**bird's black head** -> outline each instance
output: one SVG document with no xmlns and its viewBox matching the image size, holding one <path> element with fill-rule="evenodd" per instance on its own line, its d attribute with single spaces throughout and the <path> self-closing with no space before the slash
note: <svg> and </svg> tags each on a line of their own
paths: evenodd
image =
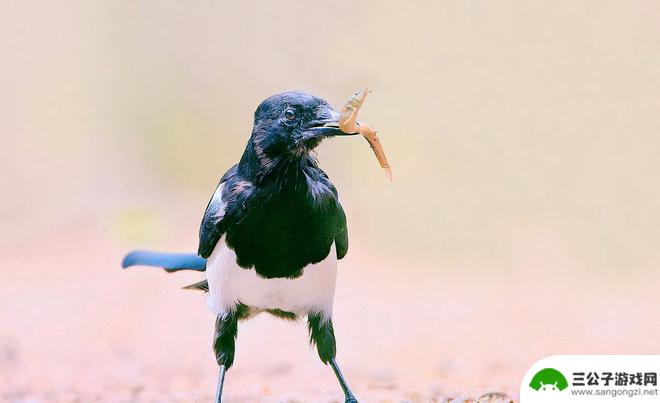
<svg viewBox="0 0 660 403">
<path fill-rule="evenodd" d="M 267 98 L 257 108 L 254 115 L 254 125 L 251 140 L 251 144 L 259 160 L 266 165 L 278 160 L 304 156 L 320 144 L 323 139 L 339 135 L 348 135 L 339 129 L 338 124 L 339 113 L 330 107 L 325 100 L 303 92 L 296 91 L 277 94 Z"/>
</svg>

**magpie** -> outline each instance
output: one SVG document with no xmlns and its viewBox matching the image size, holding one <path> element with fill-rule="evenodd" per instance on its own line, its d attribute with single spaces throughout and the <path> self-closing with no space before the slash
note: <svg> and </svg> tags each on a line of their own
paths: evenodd
<svg viewBox="0 0 660 403">
<path fill-rule="evenodd" d="M 202 290 L 208 293 L 207 304 L 216 316 L 213 348 L 219 371 L 215 402 L 221 402 L 225 373 L 233 365 L 238 322 L 264 312 L 289 321 L 306 316 L 311 344 L 316 346 L 321 361 L 332 368 L 344 393 L 346 402 L 357 402 L 336 362 L 336 344 L 332 318 L 337 262 L 348 253 L 348 238 L 346 217 L 339 200 L 336 188 L 319 165 L 313 150 L 326 138 L 358 134 L 344 132 L 339 127 L 339 114 L 322 98 L 296 91 L 277 94 L 266 98 L 255 110 L 252 132 L 240 161 L 223 175 L 207 206 L 200 226 L 198 253 L 183 254 L 137 251 L 129 253 L 121 263 L 124 268 L 136 265 L 156 266 L 171 272 L 182 270 L 205 271 L 205 279 L 185 288 Z"/>
</svg>

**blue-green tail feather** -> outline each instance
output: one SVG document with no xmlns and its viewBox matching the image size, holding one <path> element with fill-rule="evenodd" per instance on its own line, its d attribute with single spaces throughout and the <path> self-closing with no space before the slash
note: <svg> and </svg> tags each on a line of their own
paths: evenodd
<svg viewBox="0 0 660 403">
<path fill-rule="evenodd" d="M 182 270 L 206 271 L 206 260 L 194 253 L 169 253 L 140 250 L 136 250 L 131 252 L 125 256 L 122 262 L 122 268 L 126 268 L 132 266 L 147 266 L 160 267 L 168 272 L 172 272 Z"/>
</svg>

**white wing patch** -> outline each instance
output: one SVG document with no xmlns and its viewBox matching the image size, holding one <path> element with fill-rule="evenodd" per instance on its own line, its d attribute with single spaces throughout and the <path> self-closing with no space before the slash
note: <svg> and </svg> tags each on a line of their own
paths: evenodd
<svg viewBox="0 0 660 403">
<path fill-rule="evenodd" d="M 226 209 L 227 203 L 222 198 L 222 193 L 225 185 L 225 181 L 219 185 L 214 193 L 209 206 L 214 207 L 215 211 L 212 216 L 212 217 L 215 222 L 221 221 L 224 216 Z"/>
</svg>

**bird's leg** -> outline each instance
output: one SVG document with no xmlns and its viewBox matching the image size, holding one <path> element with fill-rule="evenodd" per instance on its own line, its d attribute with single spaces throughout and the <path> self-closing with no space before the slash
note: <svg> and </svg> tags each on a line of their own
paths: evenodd
<svg viewBox="0 0 660 403">
<path fill-rule="evenodd" d="M 214 402 L 219 403 L 221 403 L 222 399 L 222 392 L 224 384 L 225 372 L 226 374 L 226 369 L 224 365 L 220 365 L 219 368 L 219 372 L 216 390 L 215 398 Z"/>
<path fill-rule="evenodd" d="M 345 397 L 345 403 L 357 403 L 357 400 L 349 388 L 347 383 L 336 362 L 334 358 L 329 362 L 337 378 L 344 393 Z"/>
<path fill-rule="evenodd" d="M 238 319 L 245 315 L 247 311 L 247 307 L 240 305 L 235 309 L 217 317 L 215 324 L 215 330 L 213 346 L 216 360 L 219 366 L 219 374 L 215 400 L 216 403 L 221 403 L 223 386 L 225 377 L 225 373 L 233 364 L 235 348 L 235 341 L 237 333 L 237 327 Z"/>
<path fill-rule="evenodd" d="M 335 360 L 336 354 L 336 344 L 332 321 L 328 318 L 324 318 L 321 314 L 313 313 L 308 316 L 308 324 L 310 335 L 310 339 L 311 343 L 316 344 L 317 350 L 320 358 L 323 363 L 331 366 L 337 378 L 344 393 L 346 403 L 357 403 L 357 400 L 351 391 Z"/>
</svg>

